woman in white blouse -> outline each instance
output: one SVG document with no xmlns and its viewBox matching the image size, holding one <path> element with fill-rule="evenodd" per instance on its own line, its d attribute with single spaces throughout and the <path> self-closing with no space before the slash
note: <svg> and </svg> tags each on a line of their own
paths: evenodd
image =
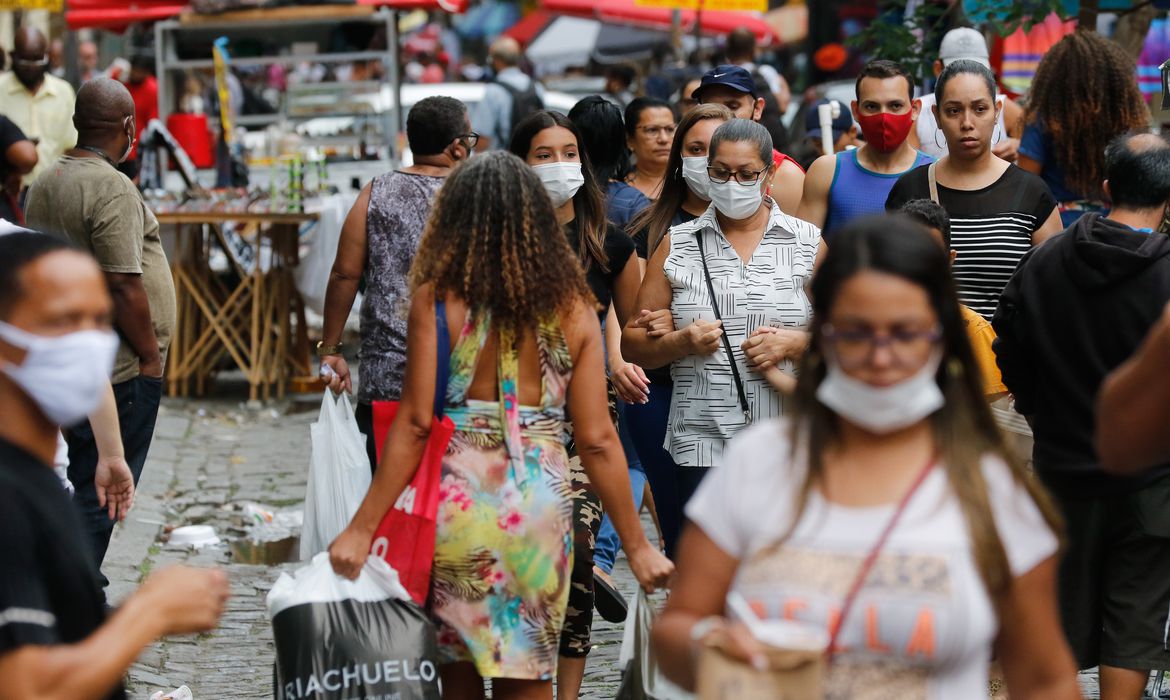
<svg viewBox="0 0 1170 700">
<path fill-rule="evenodd" d="M 988 665 L 995 649 L 1012 698 L 1080 699 L 1076 667 L 1061 628 L 1056 599 L 1057 540 L 1054 511 L 1007 448 L 983 398 L 979 373 L 967 338 L 945 252 L 916 224 L 897 215 L 860 220 L 840 232 L 811 286 L 815 318 L 789 421 L 764 421 L 737 437 L 686 509 L 691 523 L 680 542 L 676 585 L 653 635 L 657 657 L 667 675 L 687 686 L 694 685 L 695 654 L 721 628 L 731 636 L 732 650 L 756 664 L 766 664 L 760 646 L 739 625 L 729 627 L 722 616 L 729 591 L 740 595 L 759 617 L 793 620 L 823 631 L 829 654 L 824 696 L 832 700 L 889 697 L 934 700 L 987 697 Z"/>
<path fill-rule="evenodd" d="M 679 501 L 685 504 L 708 469 L 719 464 L 726 441 L 751 423 L 782 415 L 786 400 L 779 390 L 791 381 L 792 361 L 803 353 L 811 308 L 804 287 L 815 266 L 821 244 L 819 229 L 784 213 L 766 193 L 772 168 L 772 141 L 766 129 L 753 121 L 735 119 L 722 124 L 712 135 L 708 155 L 711 206 L 695 220 L 674 227 L 649 259 L 636 306 L 642 312 L 628 323 L 621 338 L 624 359 L 649 369 L 670 365 L 674 384 L 665 446 L 678 466 Z"/>
</svg>

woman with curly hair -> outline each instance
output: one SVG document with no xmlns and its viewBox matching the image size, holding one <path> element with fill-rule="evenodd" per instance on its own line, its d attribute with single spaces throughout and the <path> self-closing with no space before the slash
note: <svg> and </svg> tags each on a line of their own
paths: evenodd
<svg viewBox="0 0 1170 700">
<path fill-rule="evenodd" d="M 1020 168 L 1041 176 L 1057 201 L 1063 224 L 1066 228 L 1087 212 L 1108 210 L 1103 188 L 1105 148 L 1111 139 L 1123 133 L 1148 127 L 1150 116 L 1136 80 L 1134 63 L 1116 43 L 1094 32 L 1078 30 L 1062 39 L 1049 50 L 1040 63 L 1032 85 L 1025 114 L 1026 127 L 1020 145 Z"/>
<path fill-rule="evenodd" d="M 649 590 L 665 581 L 673 567 L 645 538 L 632 505 L 623 452 L 607 411 L 601 335 L 591 293 L 539 179 L 521 160 L 503 152 L 478 157 L 455 170 L 439 193 L 412 270 L 406 377 L 402 400 L 371 488 L 347 529 L 329 547 L 336 572 L 355 578 L 367 558 L 375 528 L 412 478 L 429 436 L 436 388 L 438 324 L 443 322 L 453 342 L 445 407 L 457 429 L 443 458 L 431 601 L 438 628 L 444 695 L 453 698 L 484 698 L 483 678 L 493 678 L 493 698 L 551 698 L 560 632 L 566 609 L 572 553 L 572 510 L 568 459 L 562 440 L 566 407 L 571 408 L 582 461 L 612 513 L 637 580 Z"/>
</svg>

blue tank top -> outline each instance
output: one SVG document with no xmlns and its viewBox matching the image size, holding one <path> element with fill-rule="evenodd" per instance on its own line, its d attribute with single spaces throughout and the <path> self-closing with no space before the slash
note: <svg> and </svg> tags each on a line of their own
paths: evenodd
<svg viewBox="0 0 1170 700">
<path fill-rule="evenodd" d="M 866 215 L 885 212 L 885 204 L 889 194 L 896 182 L 904 173 L 883 174 L 871 171 L 863 167 L 858 161 L 856 148 L 836 154 L 836 165 L 833 180 L 830 187 L 827 215 L 822 234 L 826 244 L 830 244 L 833 233 L 853 219 Z M 912 166 L 905 172 L 934 161 L 932 156 L 919 152 Z"/>
</svg>

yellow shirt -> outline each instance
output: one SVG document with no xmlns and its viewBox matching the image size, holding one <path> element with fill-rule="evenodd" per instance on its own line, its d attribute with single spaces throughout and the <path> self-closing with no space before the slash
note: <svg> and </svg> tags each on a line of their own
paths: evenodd
<svg viewBox="0 0 1170 700">
<path fill-rule="evenodd" d="M 991 344 L 997 337 L 992 325 L 979 314 L 964 305 L 960 305 L 961 312 L 972 348 L 975 359 L 980 371 L 985 395 L 990 398 L 1004 394 L 1009 391 L 1003 383 L 1001 374 L 996 361 L 996 357 Z"/>
<path fill-rule="evenodd" d="M 72 121 L 75 104 L 75 93 L 67 82 L 50 74 L 46 74 L 42 85 L 34 95 L 12 73 L 0 74 L 0 103 L 3 113 L 23 131 L 26 137 L 37 142 L 38 163 L 30 173 L 24 177 L 24 186 L 30 184 L 69 149 L 76 145 L 77 133 Z"/>
</svg>

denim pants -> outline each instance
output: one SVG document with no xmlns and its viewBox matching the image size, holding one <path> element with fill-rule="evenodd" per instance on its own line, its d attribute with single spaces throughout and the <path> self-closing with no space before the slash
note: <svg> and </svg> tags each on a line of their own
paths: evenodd
<svg viewBox="0 0 1170 700">
<path fill-rule="evenodd" d="M 94 481 L 98 458 L 98 451 L 90 423 L 86 421 L 65 431 L 69 455 L 68 476 L 75 488 L 74 502 L 90 541 L 96 567 L 100 570 L 115 523 L 108 515 L 108 510 L 99 504 Z M 162 379 L 140 376 L 113 386 L 125 458 L 137 487 L 153 437 L 162 394 Z M 104 587 L 109 581 L 102 575 L 101 582 Z"/>
<path fill-rule="evenodd" d="M 631 406 L 619 400 L 617 404 L 619 420 L 618 425 L 619 437 L 628 463 L 629 475 L 636 512 L 640 511 L 647 478 L 630 434 L 626 413 Z M 607 512 L 602 520 L 596 543 L 594 559 L 594 564 L 607 573 L 611 573 L 618 551 L 623 546 Z"/>
</svg>

